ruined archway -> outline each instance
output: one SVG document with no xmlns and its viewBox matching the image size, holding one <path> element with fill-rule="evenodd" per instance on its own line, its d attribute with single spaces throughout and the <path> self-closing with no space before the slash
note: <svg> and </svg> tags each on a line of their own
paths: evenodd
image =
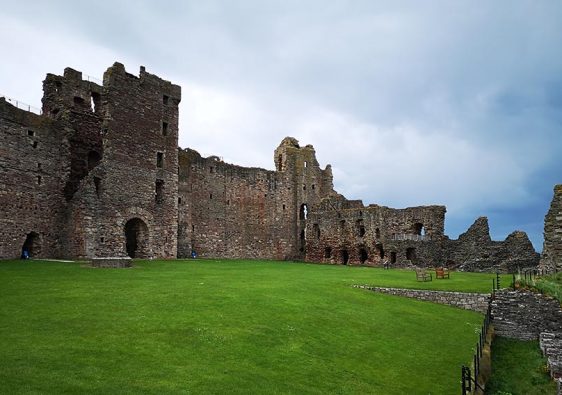
<svg viewBox="0 0 562 395">
<path fill-rule="evenodd" d="M 40 255 L 41 249 L 41 242 L 39 234 L 35 232 L 31 232 L 27 235 L 22 248 L 22 257 L 24 257 L 26 253 L 28 257 L 32 258 Z"/>
<path fill-rule="evenodd" d="M 361 248 L 360 247 L 359 252 L 360 263 L 363 264 L 368 260 L 368 253 L 366 249 L 365 248 Z"/>
<path fill-rule="evenodd" d="M 345 250 L 342 250 L 341 255 L 342 263 L 343 265 L 347 265 L 349 261 L 349 251 L 348 253 L 347 249 L 343 249 Z"/>
<path fill-rule="evenodd" d="M 145 258 L 149 257 L 149 235 L 148 228 L 145 222 L 138 218 L 131 218 L 125 225 L 124 229 L 126 241 L 126 254 L 132 258 Z"/>
<path fill-rule="evenodd" d="M 406 259 L 412 261 L 414 261 L 416 258 L 416 249 L 412 247 L 406 249 Z"/>
<path fill-rule="evenodd" d="M 421 223 L 415 223 L 413 226 L 413 233 L 416 235 L 425 236 L 426 232 L 424 225 Z"/>
</svg>

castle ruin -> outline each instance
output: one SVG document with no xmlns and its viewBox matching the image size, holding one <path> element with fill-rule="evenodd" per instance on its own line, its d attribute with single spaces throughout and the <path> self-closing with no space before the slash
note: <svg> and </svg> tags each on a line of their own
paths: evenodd
<svg viewBox="0 0 562 395">
<path fill-rule="evenodd" d="M 121 257 L 144 258 L 181 258 L 190 256 L 192 250 L 205 257 L 280 259 L 340 264 L 381 266 L 385 261 L 396 267 L 423 266 L 441 266 L 476 271 L 510 271 L 538 265 L 539 257 L 525 233 L 516 230 L 504 241 L 491 241 L 487 218 L 480 218 L 455 241 L 444 235 L 445 206 L 429 206 L 394 209 L 347 199 L 334 190 L 331 166 L 321 169 L 311 145 L 301 146 L 295 138 L 286 137 L 274 151 L 275 170 L 242 167 L 226 163 L 215 156 L 203 158 L 195 150 L 178 148 L 178 105 L 181 99 L 181 88 L 141 69 L 138 77 L 126 72 L 122 64 L 116 63 L 105 72 L 102 85 L 83 80 L 81 72 L 66 68 L 62 77 L 48 74 L 43 84 L 42 116 L 19 109 L 0 97 L 0 208 L 0 258 L 18 258 L 25 247 L 33 257 L 77 258 L 82 259 Z"/>
<path fill-rule="evenodd" d="M 548 212 L 545 217 L 543 251 L 540 262 L 541 269 L 549 272 L 553 271 L 557 272 L 562 271 L 562 184 L 554 186 L 554 194 L 549 211 Z"/>
</svg>

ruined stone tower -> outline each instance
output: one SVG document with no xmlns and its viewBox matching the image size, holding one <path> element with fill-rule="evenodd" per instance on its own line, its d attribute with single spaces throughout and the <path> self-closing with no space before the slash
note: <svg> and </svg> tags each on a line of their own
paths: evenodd
<svg viewBox="0 0 562 395">
<path fill-rule="evenodd" d="M 303 259 L 305 255 L 304 248 L 307 210 L 313 209 L 323 196 L 333 193 L 331 169 L 321 170 L 312 146 L 300 147 L 295 138 L 285 138 L 275 152 L 276 172 L 257 168 L 246 168 L 225 163 L 217 157 L 202 158 L 196 151 L 189 149 L 179 150 L 179 223 L 178 256 L 187 257 L 193 248 L 201 256 L 278 259 Z"/>
<path fill-rule="evenodd" d="M 3 132 L 10 136 L 13 149 L 0 175 L 7 188 L 3 188 L 2 238 L 12 242 L 2 244 L 1 257 L 18 257 L 23 246 L 31 250 L 33 256 L 86 257 L 175 257 L 177 246 L 177 169 L 178 105 L 181 98 L 181 88 L 148 73 L 141 67 L 139 78 L 127 73 L 122 64 L 116 63 L 104 73 L 103 86 L 83 80 L 80 72 L 67 68 L 62 76 L 48 75 L 44 82 L 43 115 L 39 116 L 17 109 L 4 102 L 0 103 L 0 119 Z"/>
<path fill-rule="evenodd" d="M 554 194 L 549 211 L 548 212 L 545 217 L 544 226 L 544 238 L 543 251 L 541 257 L 540 266 L 544 269 L 551 271 L 562 271 L 562 184 L 554 186 Z"/>
</svg>

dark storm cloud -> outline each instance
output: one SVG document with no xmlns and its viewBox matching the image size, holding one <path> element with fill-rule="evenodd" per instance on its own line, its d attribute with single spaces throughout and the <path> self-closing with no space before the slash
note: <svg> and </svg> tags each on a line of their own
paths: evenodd
<svg viewBox="0 0 562 395">
<path fill-rule="evenodd" d="M 272 168 L 272 151 L 285 135 L 294 135 L 304 144 L 313 143 L 322 164 L 333 163 L 336 188 L 348 197 L 395 206 L 438 203 L 448 205 L 447 232 L 454 237 L 480 215 L 489 215 L 494 237 L 503 238 L 514 229 L 528 230 L 537 248 L 541 249 L 541 230 L 554 182 L 562 182 L 561 136 L 562 104 L 562 5 L 557 2 L 513 1 L 435 1 L 431 2 L 319 1 L 101 1 L 93 3 L 58 1 L 29 1 L 4 3 L 0 27 L 11 61 L 0 66 L 0 91 L 13 90 L 25 100 L 39 102 L 40 82 L 45 72 L 61 73 L 66 65 L 98 75 L 115 60 L 122 61 L 133 74 L 141 63 L 149 70 L 183 86 L 180 144 L 242 164 Z"/>
</svg>

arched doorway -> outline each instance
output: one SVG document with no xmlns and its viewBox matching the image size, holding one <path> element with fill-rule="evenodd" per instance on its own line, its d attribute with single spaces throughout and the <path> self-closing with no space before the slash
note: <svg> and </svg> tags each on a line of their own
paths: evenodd
<svg viewBox="0 0 562 395">
<path fill-rule="evenodd" d="M 347 250 L 348 249 L 343 249 L 341 253 L 342 263 L 343 265 L 347 265 L 349 261 L 349 254 Z"/>
<path fill-rule="evenodd" d="M 360 248 L 359 251 L 360 263 L 363 264 L 368 260 L 368 253 L 366 249 L 364 248 Z"/>
<path fill-rule="evenodd" d="M 133 258 L 145 258 L 150 257 L 148 253 L 149 249 L 148 237 L 149 235 L 148 228 L 144 221 L 138 218 L 132 218 L 125 225 L 126 249 L 127 255 Z"/>
<path fill-rule="evenodd" d="M 22 258 L 27 252 L 27 257 L 33 258 L 39 255 L 41 251 L 41 247 L 40 238 L 39 234 L 35 232 L 30 232 L 26 237 L 26 239 L 22 247 Z"/>
</svg>

